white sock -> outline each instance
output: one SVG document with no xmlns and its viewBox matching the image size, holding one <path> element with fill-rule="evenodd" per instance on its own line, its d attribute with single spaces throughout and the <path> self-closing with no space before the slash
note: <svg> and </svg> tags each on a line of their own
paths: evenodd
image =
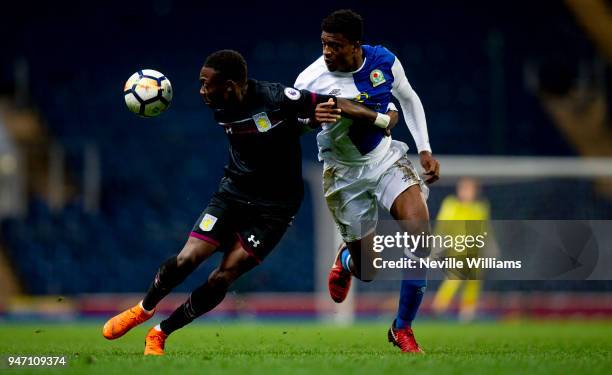
<svg viewBox="0 0 612 375">
<path fill-rule="evenodd" d="M 150 314 L 151 314 L 154 312 L 154 308 L 153 310 L 147 310 L 144 308 L 142 302 L 144 301 L 140 301 L 139 304 L 139 305 L 145 313 Z"/>
</svg>

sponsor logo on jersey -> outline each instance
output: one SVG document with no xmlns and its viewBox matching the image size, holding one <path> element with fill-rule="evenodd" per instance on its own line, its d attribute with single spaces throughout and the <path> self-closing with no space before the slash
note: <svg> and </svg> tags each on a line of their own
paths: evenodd
<svg viewBox="0 0 612 375">
<path fill-rule="evenodd" d="M 376 87 L 386 82 L 386 77 L 385 79 L 384 75 L 381 70 L 377 69 L 374 69 L 370 74 L 370 79 L 373 86 L 374 87 Z"/>
<path fill-rule="evenodd" d="M 252 117 L 254 121 L 259 132 L 266 132 L 271 129 L 272 125 L 270 120 L 265 112 L 263 112 L 252 116 Z"/>
<path fill-rule="evenodd" d="M 366 92 L 361 92 L 363 93 L 359 93 L 354 99 L 354 101 L 361 103 L 365 102 L 368 98 L 369 100 L 369 94 Z"/>
<path fill-rule="evenodd" d="M 336 96 L 340 95 L 341 91 L 341 89 L 337 88 L 336 89 L 332 89 L 329 93 L 329 95 Z"/>
<path fill-rule="evenodd" d="M 301 96 L 301 95 L 300 91 L 290 87 L 288 87 L 284 89 L 284 93 L 290 100 L 294 100 L 294 101 L 298 100 Z"/>
<path fill-rule="evenodd" d="M 203 218 L 199 225 L 199 228 L 203 231 L 207 232 L 211 230 L 214 226 L 218 219 L 214 216 L 207 213 Z"/>
</svg>

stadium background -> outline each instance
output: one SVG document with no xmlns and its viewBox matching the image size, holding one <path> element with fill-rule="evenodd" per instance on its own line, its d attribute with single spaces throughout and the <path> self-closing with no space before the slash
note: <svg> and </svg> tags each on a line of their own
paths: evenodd
<svg viewBox="0 0 612 375">
<path fill-rule="evenodd" d="M 365 42 L 385 45 L 401 59 L 409 80 L 424 103 L 434 155 L 527 157 L 612 157 L 610 118 L 612 42 L 609 3 L 601 1 L 475 2 L 389 2 L 382 4 L 359 2 L 329 4 L 272 1 L 259 4 L 248 2 L 194 3 L 158 0 L 147 3 L 109 1 L 102 8 L 79 2 L 59 2 L 47 7 L 25 1 L 4 4 L 1 29 L 4 36 L 0 72 L 1 276 L 0 318 L 106 315 L 132 302 L 134 297 L 123 294 L 144 292 L 160 262 L 180 249 L 192 225 L 218 184 L 227 155 L 226 138 L 199 97 L 198 72 L 206 56 L 215 49 L 232 48 L 242 52 L 249 64 L 249 77 L 291 84 L 299 72 L 320 55 L 320 19 L 334 9 L 348 6 L 365 16 Z M 306 198 L 292 228 L 264 264 L 238 281 L 217 315 L 315 316 L 317 308 L 311 297 L 315 288 L 314 215 L 312 192 L 307 186 Z M 484 191 L 495 219 L 609 219 L 612 214 L 612 189 L 608 179 L 594 178 L 547 178 L 485 184 Z M 482 311 L 486 316 L 525 314 L 563 316 L 574 314 L 609 317 L 612 313 L 610 282 L 487 282 Z M 158 118 L 141 120 L 126 110 L 122 95 L 123 83 L 134 71 L 144 68 L 158 69 L 171 79 L 176 94 L 170 109 Z M 380 282 L 359 286 L 358 313 L 366 317 L 393 313 L 396 282 Z M 453 192 L 454 177 L 448 177 L 442 164 L 442 180 L 432 188 L 428 207 L 435 216 L 443 197 Z M 206 263 L 177 290 L 184 293 L 201 284 L 217 258 Z M 305 163 L 316 163 L 315 139 L 311 134 L 302 140 Z M 403 122 L 394 131 L 394 138 L 408 142 L 414 152 L 413 142 Z M 166 311 L 183 297 L 177 297 L 164 304 Z M 420 316 L 429 316 L 429 296 Z M 438 283 L 431 282 L 430 297 Z M 273 293 L 291 293 L 282 298 Z"/>
</svg>

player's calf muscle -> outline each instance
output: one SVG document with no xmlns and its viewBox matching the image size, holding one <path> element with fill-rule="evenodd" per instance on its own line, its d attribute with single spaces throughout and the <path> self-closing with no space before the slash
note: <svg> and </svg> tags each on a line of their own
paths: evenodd
<svg viewBox="0 0 612 375">
<path fill-rule="evenodd" d="M 372 243 L 373 234 L 360 240 L 349 243 L 347 245 L 351 254 L 351 269 L 355 277 L 362 281 L 367 282 L 373 281 L 377 273 L 377 269 L 373 267 L 373 263 L 372 262 L 374 258 Z"/>
<path fill-rule="evenodd" d="M 242 249 L 238 250 L 244 252 L 245 256 L 241 256 L 228 264 L 228 262 L 223 262 L 218 268 L 213 271 L 209 277 L 209 282 L 223 286 L 229 287 L 238 278 L 258 265 L 257 261 L 249 255 Z"/>
<path fill-rule="evenodd" d="M 208 282 L 213 288 L 218 289 L 226 289 L 240 276 L 245 272 L 233 272 L 217 268 L 209 275 Z"/>
<path fill-rule="evenodd" d="M 214 246 L 205 242 L 190 238 L 185 245 L 179 254 L 171 257 L 162 263 L 153 282 L 143 300 L 143 307 L 149 310 L 154 308 L 171 290 L 183 282 L 197 267 L 206 258 L 215 250 Z"/>
</svg>

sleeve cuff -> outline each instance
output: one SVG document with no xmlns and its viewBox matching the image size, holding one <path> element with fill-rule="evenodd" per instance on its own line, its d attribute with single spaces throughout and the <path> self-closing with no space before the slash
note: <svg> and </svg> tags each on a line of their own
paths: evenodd
<svg viewBox="0 0 612 375">
<path fill-rule="evenodd" d="M 421 145 L 417 145 L 418 154 L 424 151 L 427 151 L 431 153 L 432 151 L 431 147 L 429 142 L 426 143 Z"/>
</svg>

